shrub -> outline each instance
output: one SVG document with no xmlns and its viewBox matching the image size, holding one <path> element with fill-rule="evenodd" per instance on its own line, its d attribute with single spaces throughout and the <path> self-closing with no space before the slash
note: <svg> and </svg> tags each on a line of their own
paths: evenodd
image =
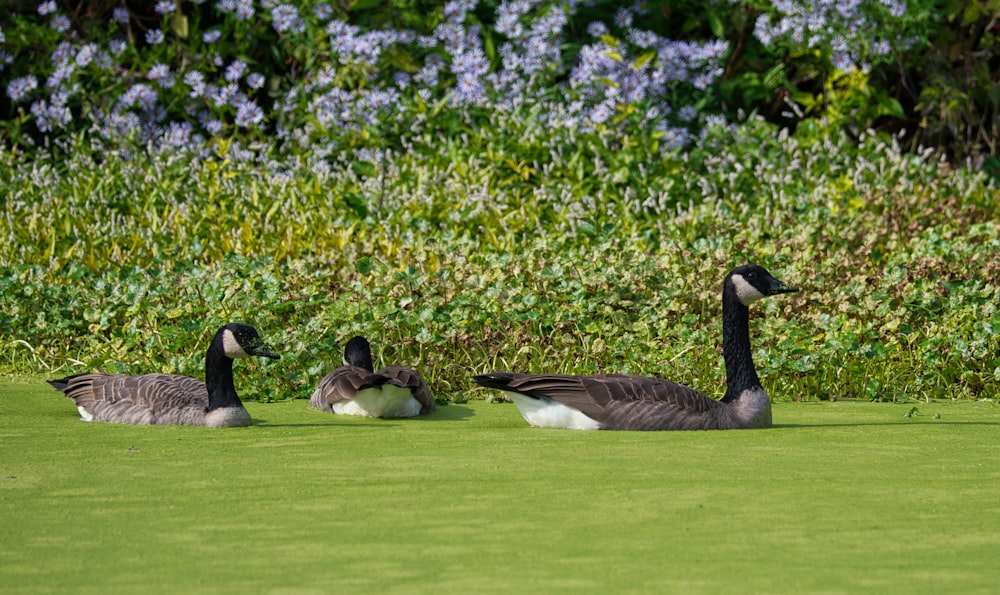
<svg viewBox="0 0 1000 595">
<path fill-rule="evenodd" d="M 616 135 L 651 134 L 666 151 L 688 146 L 707 121 L 737 121 L 754 110 L 787 127 L 814 117 L 859 134 L 873 127 L 895 132 L 907 130 L 913 148 L 930 142 L 955 156 L 996 153 L 989 134 L 994 108 L 990 63 L 996 61 L 996 34 L 989 28 L 998 11 L 997 2 L 939 6 L 929 0 L 904 5 L 896 0 L 836 2 L 817 0 L 683 2 L 659 0 L 631 5 L 542 2 L 538 0 L 360 3 L 347 7 L 319 2 L 284 4 L 269 0 L 170 1 L 118 4 L 97 0 L 67 6 L 48 0 L 0 16 L 0 112 L 7 142 L 27 148 L 81 133 L 100 136 L 111 147 L 199 150 L 205 141 L 230 140 L 259 151 L 312 152 L 319 158 L 400 145 L 413 120 L 425 117 L 445 133 L 464 123 L 492 125 L 493 113 L 533 109 L 545 126 Z"/>
</svg>

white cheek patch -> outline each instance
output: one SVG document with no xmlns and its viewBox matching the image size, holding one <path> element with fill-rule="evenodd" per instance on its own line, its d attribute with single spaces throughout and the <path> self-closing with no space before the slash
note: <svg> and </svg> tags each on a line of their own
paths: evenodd
<svg viewBox="0 0 1000 595">
<path fill-rule="evenodd" d="M 243 348 L 237 340 L 234 334 L 227 328 L 223 333 L 223 349 L 226 356 L 232 359 L 249 357 L 249 355 Z"/>
<path fill-rule="evenodd" d="M 730 278 L 736 290 L 738 298 L 743 305 L 748 305 L 766 296 L 748 282 L 742 275 L 736 274 Z"/>
</svg>

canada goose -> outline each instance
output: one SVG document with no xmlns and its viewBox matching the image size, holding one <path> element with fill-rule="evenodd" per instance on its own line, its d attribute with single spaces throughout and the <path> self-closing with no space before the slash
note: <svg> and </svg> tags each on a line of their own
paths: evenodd
<svg viewBox="0 0 1000 595">
<path fill-rule="evenodd" d="M 47 382 L 74 400 L 83 420 L 145 425 L 191 425 L 216 427 L 249 425 L 252 421 L 236 392 L 233 381 L 233 359 L 258 356 L 276 359 L 280 357 L 265 344 L 254 327 L 240 323 L 231 323 L 222 327 L 213 338 L 206 354 L 205 367 L 205 382 L 181 375 L 165 374 L 152 374 L 137 376 L 110 375 L 98 373 L 85 373 Z"/>
<path fill-rule="evenodd" d="M 582 429 L 633 430 L 661 430 L 736 429 L 770 427 L 772 423 L 770 400 L 761 384 L 753 363 L 749 335 L 749 316 L 748 305 L 767 296 L 798 290 L 776 279 L 765 269 L 756 265 L 745 265 L 733 269 L 725 279 L 722 296 L 723 348 L 728 387 L 724 397 L 718 401 L 686 386 L 658 378 L 612 374 L 585 376 L 542 374 L 492 373 L 476 376 L 475 380 L 481 385 L 502 390 L 511 397 L 528 424 L 539 427 Z"/>
<path fill-rule="evenodd" d="M 375 372 L 369 343 L 364 337 L 356 336 L 347 343 L 342 366 L 329 373 L 321 380 L 310 401 L 310 408 L 332 413 L 385 418 L 404 418 L 432 412 L 435 408 L 434 398 L 422 377 L 413 369 L 401 366 L 387 366 Z"/>
</svg>

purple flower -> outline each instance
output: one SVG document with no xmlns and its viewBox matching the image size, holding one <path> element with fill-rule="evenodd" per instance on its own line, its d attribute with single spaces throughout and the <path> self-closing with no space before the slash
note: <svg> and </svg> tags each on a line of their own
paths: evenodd
<svg viewBox="0 0 1000 595">
<path fill-rule="evenodd" d="M 313 13 L 316 18 L 320 20 L 327 20 L 332 16 L 333 12 L 332 8 L 328 4 L 322 3 L 316 5 L 313 9 Z"/>
<path fill-rule="evenodd" d="M 202 41 L 207 44 L 213 44 L 217 42 L 221 37 L 221 30 L 209 30 L 204 33 L 203 32 Z"/>
<path fill-rule="evenodd" d="M 688 105 L 681 107 L 678 111 L 678 117 L 681 121 L 685 122 L 689 122 L 696 118 L 698 113 L 698 109 L 693 106 Z"/>
<path fill-rule="evenodd" d="M 113 19 L 117 22 L 121 24 L 127 24 L 130 19 L 130 14 L 127 8 L 121 7 L 115 7 L 113 10 Z"/>
<path fill-rule="evenodd" d="M 408 73 L 404 72 L 396 72 L 393 76 L 393 81 L 397 88 L 402 89 L 406 89 L 410 86 L 412 78 Z"/>
<path fill-rule="evenodd" d="M 86 66 L 92 62 L 97 52 L 97 45 L 93 43 L 86 43 L 79 49 L 75 58 L 75 64 L 80 67 Z"/>
<path fill-rule="evenodd" d="M 37 100 L 31 105 L 30 110 L 35 119 L 35 123 L 39 130 L 44 133 L 50 132 L 52 130 L 52 126 L 48 116 L 48 104 L 43 100 Z"/>
<path fill-rule="evenodd" d="M 594 21 L 589 24 L 586 29 L 587 33 L 592 37 L 599 38 L 604 35 L 608 34 L 609 31 L 607 25 L 602 22 Z"/>
<path fill-rule="evenodd" d="M 162 31 L 158 29 L 151 29 L 146 32 L 145 37 L 146 42 L 151 45 L 156 45 L 161 44 L 164 40 L 164 35 Z"/>
<path fill-rule="evenodd" d="M 74 69 L 74 65 L 72 63 L 68 63 L 58 66 L 55 70 L 52 75 L 49 76 L 46 82 L 46 86 L 51 89 L 60 86 L 64 81 L 68 80 Z"/>
<path fill-rule="evenodd" d="M 831 60 L 834 67 L 845 72 L 849 72 L 856 69 L 855 63 L 849 54 L 845 53 L 834 53 Z"/>
<path fill-rule="evenodd" d="M 335 19 L 329 22 L 326 28 L 327 33 L 332 37 L 338 37 L 342 36 L 353 37 L 359 33 L 359 29 L 357 26 L 349 24 L 343 21 Z"/>
<path fill-rule="evenodd" d="M 52 20 L 52 28 L 60 32 L 64 32 L 70 30 L 71 24 L 69 18 L 64 15 L 56 15 Z"/>
<path fill-rule="evenodd" d="M 289 4 L 282 4 L 275 7 L 271 10 L 272 24 L 275 30 L 279 32 L 284 32 L 288 31 L 297 33 L 305 30 L 305 23 L 299 16 L 298 11 L 295 7 Z"/>
<path fill-rule="evenodd" d="M 228 103 L 236 104 L 236 100 L 239 96 L 239 88 L 234 82 L 217 89 L 213 97 L 214 102 L 218 106 L 224 105 Z"/>
<path fill-rule="evenodd" d="M 353 53 L 356 45 L 355 38 L 346 35 L 342 35 L 334 38 L 331 43 L 331 50 L 342 56 L 346 56 Z"/>
<path fill-rule="evenodd" d="M 160 14 L 163 15 L 169 14 L 175 10 L 175 3 L 171 0 L 161 0 L 155 4 L 155 11 Z"/>
<path fill-rule="evenodd" d="M 183 80 L 186 85 L 191 88 L 190 96 L 193 98 L 199 97 L 205 94 L 206 86 L 204 76 L 200 71 L 189 71 L 184 75 Z"/>
<path fill-rule="evenodd" d="M 265 78 L 262 74 L 254 72 L 249 74 L 246 78 L 246 82 L 249 87 L 253 89 L 259 89 L 263 87 L 265 83 Z"/>
<path fill-rule="evenodd" d="M 634 17 L 633 12 L 627 8 L 621 8 L 616 13 L 614 17 L 614 22 L 617 27 L 624 29 L 626 29 L 632 26 Z"/>
<path fill-rule="evenodd" d="M 253 5 L 253 0 L 238 0 L 235 11 L 238 19 L 245 21 L 250 19 L 254 16 L 255 12 Z"/>
<path fill-rule="evenodd" d="M 208 112 L 204 112 L 199 119 L 199 122 L 206 131 L 214 135 L 220 133 L 224 128 L 224 124 L 220 121 L 212 117 Z"/>
<path fill-rule="evenodd" d="M 890 13 L 893 17 L 900 18 L 906 13 L 906 7 L 905 3 L 898 0 L 882 0 L 882 4 L 888 8 Z"/>
<path fill-rule="evenodd" d="M 667 127 L 661 131 L 662 135 L 660 138 L 661 150 L 665 152 L 681 149 L 691 141 L 690 133 L 685 128 Z"/>
<path fill-rule="evenodd" d="M 10 82 L 7 87 L 7 94 L 13 103 L 17 103 L 23 100 L 29 93 L 37 88 L 38 84 L 37 79 L 33 76 L 27 76 L 15 79 Z"/>
<path fill-rule="evenodd" d="M 39 15 L 45 15 L 50 14 L 56 12 L 57 8 L 56 4 L 54 0 L 46 0 L 38 5 L 37 11 Z"/>
<path fill-rule="evenodd" d="M 244 128 L 248 128 L 261 122 L 264 114 L 261 108 L 252 101 L 248 101 L 241 104 L 237 109 L 235 120 L 236 125 Z"/>
<path fill-rule="evenodd" d="M 155 63 L 149 70 L 147 74 L 147 78 L 154 80 L 158 80 L 162 78 L 166 77 L 170 75 L 170 70 L 168 66 L 164 64 L 160 63 Z"/>
<path fill-rule="evenodd" d="M 241 78 L 247 67 L 245 63 L 237 59 L 230 63 L 230 65 L 225 69 L 224 78 L 230 82 L 236 82 Z"/>
</svg>

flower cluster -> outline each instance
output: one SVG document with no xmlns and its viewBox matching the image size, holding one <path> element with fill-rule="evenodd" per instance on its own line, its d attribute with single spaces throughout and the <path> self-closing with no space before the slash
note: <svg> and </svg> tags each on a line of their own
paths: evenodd
<svg viewBox="0 0 1000 595">
<path fill-rule="evenodd" d="M 212 27 L 181 40 L 170 26 L 171 16 L 205 0 L 160 0 L 152 6 L 164 23 L 137 36 L 125 34 L 132 16 L 126 7 L 114 8 L 111 25 L 121 30 L 104 44 L 86 41 L 69 31 L 70 22 L 54 0 L 43 0 L 34 15 L 64 39 L 51 54 L 46 73 L 8 72 L 13 56 L 0 29 L 0 80 L 12 107 L 28 114 L 41 133 L 59 132 L 72 126 L 91 128 L 110 141 L 132 139 L 171 149 L 225 134 L 264 139 L 272 130 L 279 142 L 307 145 L 321 152 L 335 152 L 344 133 L 374 127 L 418 104 L 446 103 L 459 110 L 473 105 L 485 112 L 509 112 L 533 105 L 545 125 L 585 132 L 613 131 L 626 117 L 639 118 L 647 129 L 658 130 L 665 150 L 683 146 L 710 117 L 694 106 L 716 83 L 729 50 L 727 41 L 678 41 L 643 28 L 649 16 L 642 1 L 619 8 L 609 22 L 578 23 L 584 3 L 535 0 L 502 0 L 495 8 L 490 32 L 482 30 L 478 0 L 450 0 L 443 5 L 440 22 L 427 34 L 406 30 L 365 30 L 338 17 L 329 3 L 288 3 L 277 0 L 211 0 L 203 9 L 217 12 Z M 902 40 L 859 40 L 872 21 L 861 0 L 775 0 L 774 19 L 760 18 L 754 32 L 762 43 L 787 38 L 810 45 L 828 42 L 839 68 L 852 68 L 864 46 L 868 54 L 886 54 Z M 241 59 L 236 49 L 249 30 L 257 38 L 283 40 L 279 51 L 309 43 L 313 53 L 305 63 L 289 55 L 283 64 L 294 64 L 295 72 L 278 74 Z M 582 44 L 566 42 L 571 23 L 582 24 L 590 39 Z M 889 18 L 904 11 L 899 0 L 876 0 L 877 7 Z M 389 57 L 406 54 L 405 67 Z M 830 27 L 832 21 L 849 25 Z"/>
<path fill-rule="evenodd" d="M 888 31 L 900 31 L 899 27 L 885 27 L 889 21 L 901 21 L 907 10 L 902 0 L 876 0 L 870 3 L 859 0 L 773 0 L 774 12 L 773 16 L 762 16 L 755 22 L 754 37 L 767 47 L 782 40 L 800 46 L 827 50 L 834 67 L 845 72 L 856 70 L 868 71 L 874 63 L 891 59 L 893 52 L 911 47 L 917 40 L 912 37 L 895 36 L 890 38 L 885 37 Z"/>
</svg>

